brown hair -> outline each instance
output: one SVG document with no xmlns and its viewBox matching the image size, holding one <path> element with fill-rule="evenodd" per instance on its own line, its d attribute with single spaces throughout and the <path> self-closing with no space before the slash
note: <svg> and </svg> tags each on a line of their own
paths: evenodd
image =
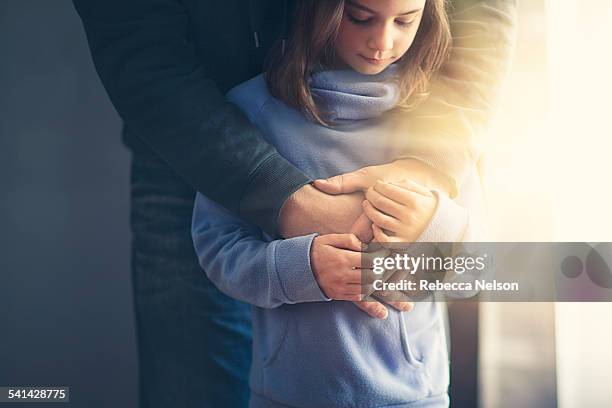
<svg viewBox="0 0 612 408">
<path fill-rule="evenodd" d="M 315 68 L 328 65 L 334 58 L 334 47 L 344 12 L 345 0 L 298 0 L 296 4 L 292 27 L 284 53 L 279 46 L 274 49 L 267 60 L 265 78 L 271 94 L 288 105 L 299 110 L 322 125 L 329 126 L 315 102 L 308 86 L 308 80 Z M 410 110 L 427 95 L 427 86 L 431 77 L 440 67 L 447 57 L 451 46 L 451 35 L 445 7 L 445 0 L 426 0 L 421 22 L 412 46 L 398 62 L 400 79 L 400 101 L 397 107 Z"/>
</svg>

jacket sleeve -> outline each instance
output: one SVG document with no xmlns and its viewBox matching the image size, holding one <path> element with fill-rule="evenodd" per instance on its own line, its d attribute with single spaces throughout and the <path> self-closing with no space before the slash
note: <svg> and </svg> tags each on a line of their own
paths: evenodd
<svg viewBox="0 0 612 408">
<path fill-rule="evenodd" d="M 237 299 L 262 308 L 274 308 L 284 304 L 330 300 L 324 295 L 314 277 L 310 264 L 310 250 L 315 234 L 288 239 L 267 241 L 259 228 L 252 224 L 246 223 L 198 192 L 195 202 L 192 224 L 192 237 L 199 262 L 209 278 L 222 292 Z"/>
<path fill-rule="evenodd" d="M 517 0 L 453 0 L 453 7 L 449 12 L 453 42 L 450 58 L 430 84 L 430 96 L 412 111 L 405 113 L 406 126 L 410 128 L 410 138 L 397 137 L 396 144 L 399 158 L 417 158 L 447 175 L 453 190 L 450 196 L 455 197 L 468 170 L 480 157 L 489 120 L 496 105 L 505 74 L 509 65 L 514 44 Z"/>
<path fill-rule="evenodd" d="M 278 214 L 286 198 L 310 180 L 305 175 L 280 156 L 273 147 L 264 141 L 260 133 L 235 106 L 228 102 L 197 57 L 195 46 L 189 32 L 190 26 L 187 12 L 179 0 L 72 0 L 82 20 L 95 66 L 108 95 L 128 129 L 146 143 L 192 186 L 225 207 L 253 222 L 271 234 L 275 234 Z"/>
</svg>

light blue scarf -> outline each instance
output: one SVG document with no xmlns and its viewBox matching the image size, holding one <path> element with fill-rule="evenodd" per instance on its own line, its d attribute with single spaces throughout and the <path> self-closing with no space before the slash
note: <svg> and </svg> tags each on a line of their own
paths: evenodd
<svg viewBox="0 0 612 408">
<path fill-rule="evenodd" d="M 368 75 L 359 73 L 353 70 L 331 70 L 318 72 L 312 75 L 309 84 L 314 100 L 324 113 L 326 119 L 333 121 L 370 119 L 379 116 L 383 113 L 394 108 L 400 99 L 398 68 L 395 64 L 390 66 L 380 73 L 375 75 Z"/>
</svg>

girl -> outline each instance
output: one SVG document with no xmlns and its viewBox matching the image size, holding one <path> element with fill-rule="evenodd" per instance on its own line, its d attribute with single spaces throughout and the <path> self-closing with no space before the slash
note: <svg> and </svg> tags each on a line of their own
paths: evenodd
<svg viewBox="0 0 612 408">
<path fill-rule="evenodd" d="M 448 406 L 448 359 L 442 317 L 435 302 L 420 302 L 408 313 L 390 310 L 386 319 L 373 319 L 345 300 L 360 300 L 360 274 L 351 268 L 360 266 L 360 244 L 352 234 L 310 235 L 276 241 L 198 193 L 193 214 L 192 236 L 199 261 L 209 278 L 225 293 L 253 305 L 253 354 L 250 378 L 250 407 L 399 407 Z M 443 0 L 303 0 L 298 2 L 288 43 L 273 56 L 267 72 L 230 90 L 228 98 L 242 109 L 284 157 L 313 178 L 325 178 L 366 166 L 390 162 L 395 156 L 391 140 L 398 131 L 407 132 L 393 120 L 424 97 L 428 79 L 441 64 L 448 52 L 450 37 Z M 477 211 L 480 200 L 477 174 L 474 167 L 456 201 L 408 181 L 401 186 L 379 183 L 367 193 L 364 211 L 373 222 L 373 234 L 379 241 L 457 241 L 473 238 L 474 224 L 467 215 Z M 320 255 L 331 248 L 337 250 L 335 274 L 324 273 Z"/>
</svg>

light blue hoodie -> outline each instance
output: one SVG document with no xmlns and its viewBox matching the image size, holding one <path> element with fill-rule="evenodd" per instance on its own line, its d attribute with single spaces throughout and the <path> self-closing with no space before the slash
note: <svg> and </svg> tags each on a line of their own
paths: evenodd
<svg viewBox="0 0 612 408">
<path fill-rule="evenodd" d="M 417 302 L 411 312 L 401 313 L 390 308 L 387 320 L 372 319 L 350 302 L 328 300 L 314 278 L 310 265 L 310 247 L 316 234 L 284 240 L 273 240 L 254 225 L 244 221 L 198 193 L 193 214 L 192 235 L 199 262 L 210 279 L 226 294 L 253 305 L 253 357 L 250 377 L 251 407 L 398 407 L 447 406 L 449 377 L 447 349 L 442 315 L 437 302 Z M 279 153 L 312 178 L 325 178 L 366 166 L 387 163 L 402 152 L 394 152 L 391 145 L 393 132 L 402 131 L 394 126 L 392 109 L 398 101 L 398 86 L 395 80 L 395 67 L 391 66 L 381 74 L 368 76 L 351 71 L 326 71 L 313 75 L 310 86 L 318 102 L 336 122 L 337 126 L 328 128 L 309 121 L 300 113 L 271 96 L 261 75 L 235 87 L 227 95 L 262 131 L 268 142 L 275 146 Z M 474 212 L 481 212 L 480 184 L 474 167 L 455 201 L 437 193 L 438 205 L 434 217 L 418 240 L 429 242 L 451 242 L 475 239 Z"/>
</svg>

